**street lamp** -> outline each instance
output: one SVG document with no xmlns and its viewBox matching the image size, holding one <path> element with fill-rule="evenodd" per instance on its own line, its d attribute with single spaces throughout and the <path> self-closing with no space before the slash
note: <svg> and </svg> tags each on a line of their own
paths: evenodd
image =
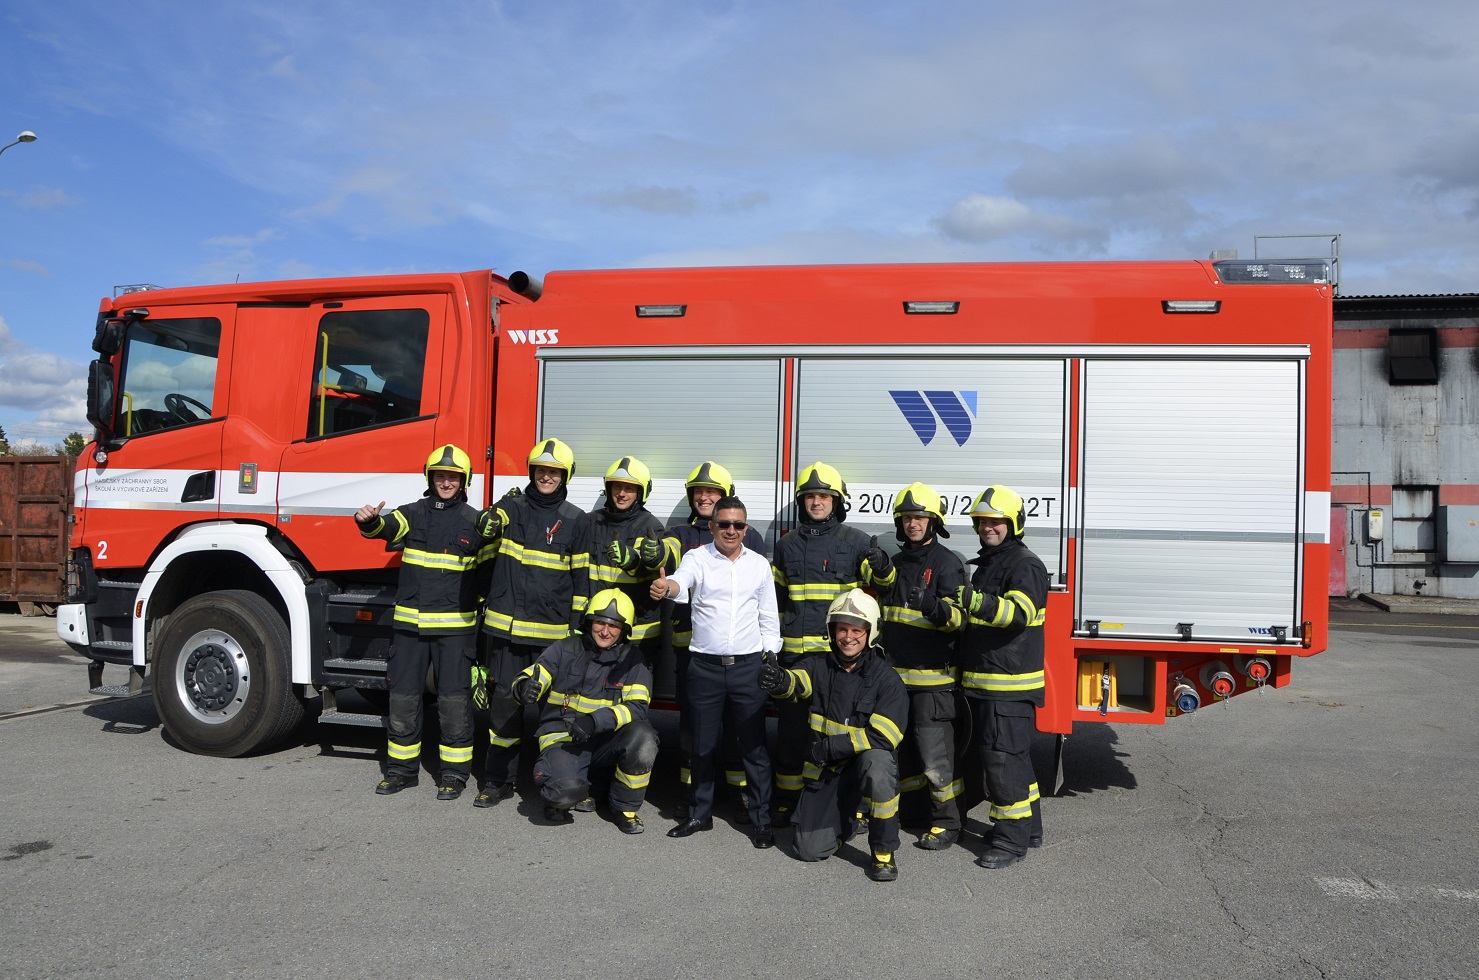
<svg viewBox="0 0 1479 980">
<path fill-rule="evenodd" d="M 34 132 L 28 131 L 22 131 L 17 137 L 15 141 L 0 148 L 0 154 L 11 147 L 21 143 L 30 143 L 36 141 L 38 138 Z"/>
</svg>

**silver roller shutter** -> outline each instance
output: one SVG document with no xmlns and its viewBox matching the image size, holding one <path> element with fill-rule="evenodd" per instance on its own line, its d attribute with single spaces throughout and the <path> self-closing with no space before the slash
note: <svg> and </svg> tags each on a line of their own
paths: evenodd
<svg viewBox="0 0 1479 980">
<path fill-rule="evenodd" d="M 1193 640 L 1253 640 L 1273 625 L 1297 627 L 1303 451 L 1300 442 L 1303 361 L 1297 360 L 1085 360 L 1083 365 L 1081 470 L 1079 482 L 1078 623 L 1081 633 L 1096 621 L 1101 636 L 1180 637 L 1176 624 L 1191 623 Z"/>
</svg>

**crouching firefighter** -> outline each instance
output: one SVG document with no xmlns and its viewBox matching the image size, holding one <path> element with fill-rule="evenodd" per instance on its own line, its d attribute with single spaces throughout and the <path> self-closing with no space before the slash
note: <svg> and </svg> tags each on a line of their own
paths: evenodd
<svg viewBox="0 0 1479 980">
<path fill-rule="evenodd" d="M 852 835 L 860 805 L 869 807 L 868 838 L 873 859 L 866 872 L 873 881 L 893 881 L 899 876 L 894 856 L 900 842 L 897 750 L 908 722 L 908 693 L 880 646 L 880 610 L 876 601 L 860 589 L 852 589 L 835 598 L 826 615 L 831 647 L 825 656 L 807 657 L 788 670 L 767 659 L 761 668 L 760 683 L 774 698 L 809 702 L 811 736 L 803 769 L 803 788 L 794 817 L 797 855 L 803 861 L 826 860 Z"/>
<path fill-rule="evenodd" d="M 376 787 L 377 795 L 393 794 L 418 784 L 425 683 L 429 664 L 434 669 L 438 697 L 440 770 L 438 800 L 454 800 L 461 794 L 469 778 L 473 753 L 470 677 L 474 661 L 477 615 L 486 581 L 482 551 L 485 541 L 476 530 L 477 511 L 468 504 L 466 490 L 472 474 L 468 454 L 449 443 L 433 451 L 423 466 L 429 488 L 420 500 L 395 508 L 387 517 L 380 515 L 385 503 L 360 507 L 354 517 L 363 537 L 385 539 L 387 549 L 402 553 L 393 617 L 394 636 L 387 669 L 389 690 L 388 761 L 384 778 Z"/>
<path fill-rule="evenodd" d="M 658 734 L 647 719 L 652 680 L 638 646 L 629 639 L 637 615 L 631 599 L 619 589 L 605 589 L 591 597 L 583 619 L 586 632 L 553 643 L 512 684 L 510 694 L 518 705 L 539 703 L 541 707 L 536 733 L 540 754 L 534 766 L 534 778 L 545 804 L 545 819 L 561 824 L 574 821 L 570 811 L 591 796 L 591 770 L 612 769 L 608 799 L 615 824 L 625 834 L 641 834 L 644 828 L 638 813 L 643 803 L 658 750 Z"/>
</svg>

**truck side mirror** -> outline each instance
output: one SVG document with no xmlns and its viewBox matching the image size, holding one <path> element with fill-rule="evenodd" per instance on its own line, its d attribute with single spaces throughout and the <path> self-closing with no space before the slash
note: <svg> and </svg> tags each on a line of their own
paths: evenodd
<svg viewBox="0 0 1479 980">
<path fill-rule="evenodd" d="M 99 315 L 96 328 L 94 341 L 92 345 L 93 350 L 105 356 L 116 354 L 122 347 L 125 333 L 129 322 L 127 319 L 111 318 L 105 315 Z"/>
<path fill-rule="evenodd" d="M 89 364 L 86 409 L 86 417 L 98 432 L 97 443 L 101 448 L 112 440 L 116 397 L 114 376 L 111 363 L 103 359 L 97 359 Z"/>
</svg>

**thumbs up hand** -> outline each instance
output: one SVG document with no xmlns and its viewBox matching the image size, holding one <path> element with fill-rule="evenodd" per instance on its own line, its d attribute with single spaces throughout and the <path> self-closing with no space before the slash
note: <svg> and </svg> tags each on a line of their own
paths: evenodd
<svg viewBox="0 0 1479 980">
<path fill-rule="evenodd" d="M 659 567 L 659 573 L 657 578 L 652 581 L 650 588 L 651 599 L 658 600 L 671 597 L 672 594 L 669 589 L 669 580 L 667 579 L 665 569 Z"/>
<path fill-rule="evenodd" d="M 871 572 L 871 579 L 876 580 L 886 577 L 893 566 L 887 554 L 878 545 L 876 536 L 871 536 L 870 545 L 863 557 Z"/>
</svg>

